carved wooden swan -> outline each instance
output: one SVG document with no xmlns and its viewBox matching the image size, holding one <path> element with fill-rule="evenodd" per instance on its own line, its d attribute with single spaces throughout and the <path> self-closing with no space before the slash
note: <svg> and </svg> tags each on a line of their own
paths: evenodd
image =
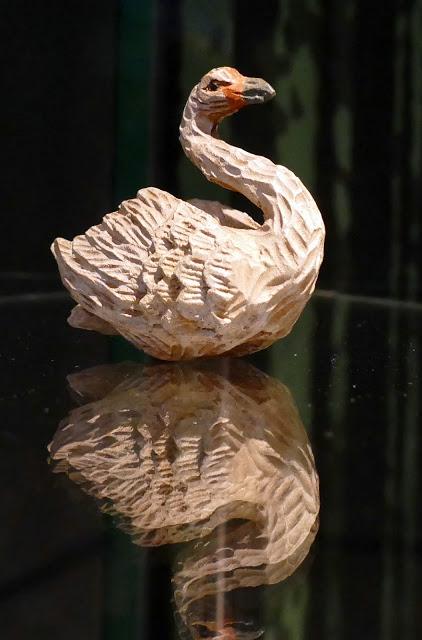
<svg viewBox="0 0 422 640">
<path fill-rule="evenodd" d="M 135 544 L 150 546 L 193 541 L 182 551 L 174 578 L 175 603 L 180 616 L 189 627 L 200 625 L 210 627 L 212 621 L 203 617 L 214 608 L 199 606 L 198 602 L 221 592 L 279 582 L 291 575 L 306 557 L 318 528 L 319 497 L 318 478 L 310 445 L 290 392 L 284 385 L 241 361 L 222 361 L 220 365 L 157 365 L 145 368 L 131 363 L 99 367 L 69 376 L 69 384 L 86 405 L 72 411 L 61 423 L 49 448 L 57 472 L 64 471 L 88 493 L 98 499 L 103 510 L 117 516 L 119 525 L 130 534 Z"/>
<path fill-rule="evenodd" d="M 260 226 L 246 214 L 216 202 L 197 200 L 186 202 L 156 188 L 141 189 L 135 198 L 122 203 L 118 211 L 105 216 L 101 224 L 92 227 L 83 235 L 75 237 L 72 242 L 59 238 L 52 245 L 63 282 L 77 303 L 69 319 L 71 326 L 113 334 L 120 334 L 149 354 L 164 360 L 188 359 L 225 353 L 241 355 L 261 349 L 289 333 L 313 291 L 323 255 L 324 225 L 314 200 L 298 178 L 286 168 L 232 146 L 218 138 L 217 127 L 222 119 L 249 104 L 263 103 L 276 94 L 264 80 L 244 77 L 235 69 L 223 67 L 210 71 L 192 90 L 184 111 L 180 128 L 181 143 L 186 154 L 210 181 L 242 194 L 263 211 L 264 224 Z"/>
</svg>

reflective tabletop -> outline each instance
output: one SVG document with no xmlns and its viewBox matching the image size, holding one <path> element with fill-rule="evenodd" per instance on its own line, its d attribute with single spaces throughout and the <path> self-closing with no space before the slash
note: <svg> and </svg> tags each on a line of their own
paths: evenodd
<svg viewBox="0 0 422 640">
<path fill-rule="evenodd" d="M 0 528 L 0 637 L 9 640 L 32 638 L 145 640 L 198 638 L 290 640 L 325 639 L 411 640 L 422 636 L 421 487 L 421 439 L 420 434 L 422 305 L 317 292 L 290 336 L 248 359 L 220 359 L 187 363 L 163 363 L 147 358 L 121 339 L 73 330 L 65 322 L 72 304 L 64 293 L 29 291 L 0 299 L 3 336 L 1 351 L 0 502 L 2 516 Z"/>
</svg>

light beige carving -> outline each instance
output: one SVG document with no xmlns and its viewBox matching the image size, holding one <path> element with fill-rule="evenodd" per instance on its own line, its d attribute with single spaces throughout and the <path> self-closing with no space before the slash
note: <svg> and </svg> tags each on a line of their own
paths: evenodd
<svg viewBox="0 0 422 640">
<path fill-rule="evenodd" d="M 217 137 L 218 122 L 247 104 L 262 102 L 275 94 L 265 81 L 243 77 L 234 69 L 225 67 L 210 71 L 192 91 L 185 108 L 180 128 L 181 142 L 185 152 L 209 180 L 243 194 L 262 210 L 265 222 L 261 227 L 247 215 L 219 203 L 196 200 L 185 202 L 156 188 L 141 189 L 134 199 L 123 202 L 118 211 L 105 216 L 102 222 L 71 242 L 58 238 L 52 246 L 64 284 L 78 304 L 68 320 L 72 326 L 99 331 L 108 334 L 119 333 L 151 355 L 168 361 L 227 353 L 240 355 L 261 349 L 289 333 L 314 288 L 323 253 L 324 225 L 314 201 L 299 179 L 288 169 L 228 144 Z"/>
<path fill-rule="evenodd" d="M 214 624 L 209 620 L 202 620 L 198 600 L 209 598 L 218 591 L 228 592 L 240 587 L 277 583 L 295 571 L 307 554 L 317 531 L 319 504 L 318 480 L 308 439 L 291 395 L 285 386 L 241 361 L 223 360 L 216 364 L 142 366 L 131 364 L 100 367 L 69 376 L 70 386 L 86 405 L 73 411 L 62 422 L 49 448 L 57 472 L 64 471 L 86 491 L 100 501 L 103 510 L 117 516 L 119 525 L 131 535 L 135 544 L 150 546 L 192 541 L 180 556 L 174 579 L 176 608 L 188 627 Z"/>
<path fill-rule="evenodd" d="M 63 282 L 78 304 L 68 320 L 72 326 L 112 334 L 120 334 L 147 353 L 164 360 L 179 360 L 227 353 L 241 355 L 261 349 L 289 333 L 313 291 L 323 255 L 324 225 L 314 200 L 298 178 L 284 167 L 230 145 L 218 138 L 218 124 L 224 118 L 250 103 L 264 102 L 275 94 L 274 90 L 263 80 L 244 77 L 233 68 L 224 67 L 208 72 L 192 91 L 186 105 L 180 127 L 180 140 L 186 154 L 210 181 L 242 194 L 263 211 L 264 223 L 261 227 L 246 214 L 219 203 L 200 200 L 183 201 L 157 188 L 140 189 L 135 198 L 122 203 L 118 211 L 106 215 L 102 222 L 70 242 L 58 237 L 52 246 Z"/>
</svg>

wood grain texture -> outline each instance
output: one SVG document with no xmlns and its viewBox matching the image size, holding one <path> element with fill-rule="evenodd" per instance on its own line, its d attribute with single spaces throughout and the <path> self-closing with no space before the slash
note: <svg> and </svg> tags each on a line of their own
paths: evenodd
<svg viewBox="0 0 422 640">
<path fill-rule="evenodd" d="M 260 80 L 242 77 L 235 69 L 225 67 L 210 71 L 193 90 L 185 107 L 180 129 L 183 150 L 210 181 L 243 194 L 262 210 L 265 221 L 261 227 L 246 214 L 219 203 L 200 200 L 183 201 L 157 188 L 141 189 L 133 199 L 123 202 L 118 211 L 106 215 L 103 221 L 72 241 L 57 238 L 52 247 L 64 284 L 79 305 L 68 320 L 72 326 L 122 335 L 147 353 L 164 360 L 178 360 L 223 354 L 241 355 L 261 349 L 289 333 L 313 291 L 322 259 L 325 232 L 322 218 L 314 201 L 299 179 L 286 168 L 227 144 L 218 138 L 218 124 L 222 119 L 265 94 L 263 101 L 274 94 L 270 86 Z M 256 87 L 257 95 L 251 97 L 251 87 Z"/>
<path fill-rule="evenodd" d="M 130 534 L 135 544 L 150 546 L 192 541 L 180 555 L 174 579 L 175 604 L 180 616 L 191 627 L 199 624 L 197 602 L 221 590 L 221 577 L 224 591 L 279 582 L 291 574 L 305 558 L 318 528 L 319 496 L 318 479 L 309 442 L 291 395 L 284 385 L 241 361 L 226 360 L 216 364 L 143 366 L 129 363 L 99 367 L 69 376 L 70 386 L 86 405 L 72 411 L 62 422 L 49 448 L 57 472 L 65 472 L 100 503 L 103 510 L 116 516 L 119 526 Z"/>
</svg>

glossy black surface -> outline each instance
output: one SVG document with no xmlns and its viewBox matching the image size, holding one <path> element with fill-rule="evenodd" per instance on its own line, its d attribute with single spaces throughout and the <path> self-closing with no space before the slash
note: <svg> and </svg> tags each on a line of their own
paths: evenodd
<svg viewBox="0 0 422 640">
<path fill-rule="evenodd" d="M 238 621 L 221 635 L 212 635 L 207 625 L 194 627 L 196 637 L 255 638 L 261 629 L 266 639 L 410 639 L 422 637 L 421 501 L 420 368 L 422 308 L 416 305 L 318 294 L 312 300 L 290 337 L 248 360 L 257 368 L 288 386 L 309 435 L 320 480 L 321 506 L 319 532 L 306 560 L 292 576 L 274 585 L 240 589 L 225 594 L 223 587 L 195 605 L 205 621 Z M 61 420 L 75 407 L 65 376 L 97 365 L 128 360 L 142 362 L 143 357 L 122 342 L 70 329 L 64 321 L 71 305 L 65 295 L 49 293 L 2 299 L 0 466 L 0 553 L 2 570 L 0 581 L 0 634 L 2 638 L 118 639 L 178 638 L 179 629 L 171 582 L 180 558 L 189 554 L 189 543 L 147 549 L 134 545 L 111 516 L 103 515 L 97 502 L 64 474 L 53 474 L 47 448 Z M 233 519 L 212 534 L 210 541 L 230 536 L 239 523 Z M 183 637 L 193 637 L 187 628 Z"/>
</svg>

